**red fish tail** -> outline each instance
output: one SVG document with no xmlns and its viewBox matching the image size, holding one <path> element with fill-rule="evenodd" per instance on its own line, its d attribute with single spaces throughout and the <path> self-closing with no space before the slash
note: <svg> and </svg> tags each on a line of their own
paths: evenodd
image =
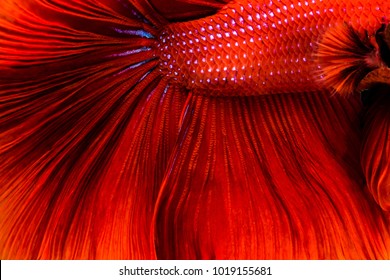
<svg viewBox="0 0 390 280">
<path fill-rule="evenodd" d="M 154 13 L 149 1 L 122 1 L 106 0 L 98 1 L 64 0 L 44 1 L 7 1 L 0 9 L 0 209 L 2 216 L 0 223 L 0 257 L 4 259 L 111 258 L 156 258 L 149 237 L 149 230 L 153 206 L 169 151 L 174 142 L 181 110 L 182 96 L 160 76 L 155 48 L 159 28 L 167 22 L 160 14 Z"/>
</svg>

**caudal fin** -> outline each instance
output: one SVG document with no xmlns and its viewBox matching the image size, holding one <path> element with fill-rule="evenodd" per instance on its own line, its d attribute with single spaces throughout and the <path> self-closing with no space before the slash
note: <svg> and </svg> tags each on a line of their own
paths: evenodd
<svg viewBox="0 0 390 280">
<path fill-rule="evenodd" d="M 175 141 L 183 96 L 163 80 L 158 69 L 158 60 L 154 48 L 159 28 L 165 23 L 163 17 L 154 12 L 148 1 L 81 0 L 25 1 L 7 0 L 0 8 L 0 208 L 2 217 L 0 223 L 0 258 L 5 259 L 72 259 L 103 258 L 116 259 L 155 258 L 154 249 L 149 237 L 149 228 L 155 200 L 169 153 Z"/>
</svg>

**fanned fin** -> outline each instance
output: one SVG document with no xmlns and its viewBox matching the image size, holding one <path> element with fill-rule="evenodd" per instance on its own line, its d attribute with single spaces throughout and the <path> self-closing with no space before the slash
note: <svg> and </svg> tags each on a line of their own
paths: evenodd
<svg viewBox="0 0 390 280">
<path fill-rule="evenodd" d="M 280 95 L 251 98 L 210 98 L 192 95 L 187 103 L 178 142 L 170 162 L 159 197 L 154 219 L 155 225 L 154 232 L 158 258 L 167 259 L 380 259 L 389 259 L 390 233 L 388 220 L 364 192 L 362 175 L 359 171 L 359 152 L 360 146 L 358 113 L 361 108 L 357 99 L 347 99 L 337 96 L 330 99 L 327 92 L 297 95 Z"/>
<path fill-rule="evenodd" d="M 145 18 L 142 11 L 148 4 L 144 1 L 128 1 L 104 0 L 100 1 L 66 0 L 7 1 L 0 8 L 0 102 L 0 210 L 2 217 L 0 223 L 0 259 L 93 259 L 97 258 L 120 259 L 154 259 L 155 255 L 150 230 L 154 204 L 170 152 L 176 139 L 183 100 L 181 92 L 167 84 L 157 69 L 158 59 L 153 51 L 161 16 L 149 13 Z"/>
<path fill-rule="evenodd" d="M 321 67 L 319 75 L 319 80 L 323 81 L 326 86 L 343 95 L 348 95 L 355 92 L 361 80 L 371 71 L 381 66 L 380 59 L 374 47 L 368 42 L 363 42 L 358 33 L 352 27 L 345 23 L 330 28 L 325 33 L 319 43 L 317 54 L 318 62 Z"/>
<path fill-rule="evenodd" d="M 370 192 L 376 201 L 384 211 L 390 211 L 390 89 L 388 85 L 384 86 L 378 86 L 371 89 L 369 94 L 371 101 L 364 116 L 363 142 L 361 160 L 364 173 L 366 177 L 367 184 Z"/>
</svg>

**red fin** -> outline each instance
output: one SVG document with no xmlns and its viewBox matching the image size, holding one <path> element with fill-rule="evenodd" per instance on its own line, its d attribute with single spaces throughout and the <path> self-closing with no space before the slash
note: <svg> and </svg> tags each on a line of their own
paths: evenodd
<svg viewBox="0 0 390 280">
<path fill-rule="evenodd" d="M 0 259 L 71 259 L 104 258 L 113 259 L 156 258 L 149 230 L 154 204 L 170 152 L 176 139 L 183 100 L 181 94 L 162 79 L 157 68 L 158 62 L 154 52 L 157 19 L 150 15 L 146 20 L 142 15 L 142 1 L 138 1 L 140 10 L 125 1 L 107 0 L 99 1 L 69 0 L 38 1 L 7 1 L 7 5 L 0 7 L 0 21 L 0 211 Z"/>
<path fill-rule="evenodd" d="M 368 109 L 364 116 L 363 145 L 361 160 L 363 169 L 365 174 L 368 187 L 372 195 L 383 210 L 390 211 L 390 92 L 389 87 L 382 88 L 371 89 L 371 99 L 374 99 Z"/>
<path fill-rule="evenodd" d="M 174 151 L 159 197 L 154 220 L 157 257 L 167 259 L 388 259 L 390 242 L 389 222 L 381 213 L 379 208 L 363 192 L 363 177 L 360 172 L 359 153 L 360 146 L 358 113 L 361 108 L 357 100 L 343 98 L 339 96 L 329 99 L 329 93 L 279 95 L 250 98 L 210 98 L 193 95 L 186 108 L 178 143 Z"/>
<path fill-rule="evenodd" d="M 157 11 L 171 21 L 182 21 L 186 20 L 199 18 L 207 16 L 214 13 L 225 5 L 233 0 L 167 0 L 163 1 L 159 0 L 148 0 L 154 6 Z"/>
<path fill-rule="evenodd" d="M 331 28 L 325 32 L 319 44 L 317 56 L 321 67 L 320 77 L 328 87 L 343 95 L 351 94 L 355 92 L 361 80 L 371 71 L 380 66 L 380 61 L 373 46 L 363 42 L 351 26 L 343 24 Z"/>
</svg>

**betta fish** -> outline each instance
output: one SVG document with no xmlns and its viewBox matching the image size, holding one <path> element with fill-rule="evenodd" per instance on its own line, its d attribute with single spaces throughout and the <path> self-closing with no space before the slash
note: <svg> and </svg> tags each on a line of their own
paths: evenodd
<svg viewBox="0 0 390 280">
<path fill-rule="evenodd" d="M 3 0 L 0 11 L 0 258 L 5 259 L 390 259 L 390 101 L 389 76 L 390 55 L 390 2 L 382 0 L 87 0 Z"/>
</svg>

